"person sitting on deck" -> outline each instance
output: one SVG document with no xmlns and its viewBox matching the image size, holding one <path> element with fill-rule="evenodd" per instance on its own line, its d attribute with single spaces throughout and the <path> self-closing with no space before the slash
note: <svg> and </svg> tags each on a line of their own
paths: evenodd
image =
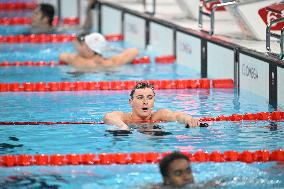
<svg viewBox="0 0 284 189">
<path fill-rule="evenodd" d="M 154 86 L 148 83 L 142 82 L 137 84 L 132 90 L 130 94 L 129 104 L 130 104 L 132 108 L 132 112 L 126 113 L 119 111 L 110 112 L 104 115 L 104 122 L 107 124 L 116 126 L 123 130 L 129 130 L 128 124 L 151 122 L 155 122 L 160 121 L 167 122 L 176 121 L 180 123 L 186 124 L 187 126 L 191 126 L 195 127 L 200 125 L 199 120 L 194 118 L 186 113 L 179 112 L 175 112 L 168 109 L 160 109 L 157 111 L 153 111 L 154 104 L 155 98 Z"/>
<path fill-rule="evenodd" d="M 59 61 L 64 63 L 69 64 L 82 71 L 91 71 L 113 67 L 121 66 L 130 62 L 139 54 L 138 48 L 129 48 L 120 53 L 109 58 L 104 58 L 103 55 L 104 50 L 106 49 L 107 43 L 103 35 L 99 33 L 92 33 L 87 35 L 81 34 L 83 35 L 78 35 L 74 42 L 75 47 L 79 54 L 66 53 L 62 53 L 59 57 Z"/>
</svg>

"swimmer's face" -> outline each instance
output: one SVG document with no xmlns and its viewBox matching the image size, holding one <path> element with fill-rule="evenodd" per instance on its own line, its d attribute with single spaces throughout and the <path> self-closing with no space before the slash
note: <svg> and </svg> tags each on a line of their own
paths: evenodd
<svg viewBox="0 0 284 189">
<path fill-rule="evenodd" d="M 132 113 L 136 116 L 144 119 L 151 116 L 152 109 L 154 105 L 154 99 L 155 95 L 152 89 L 150 88 L 142 88 L 140 89 L 136 89 L 133 95 L 133 99 L 131 99 L 129 100 L 130 104 L 132 107 Z"/>
<path fill-rule="evenodd" d="M 164 178 L 165 180 L 164 179 L 165 184 L 177 187 L 179 187 L 183 186 L 187 184 L 193 183 L 193 178 L 192 171 L 190 165 L 190 164 L 187 160 L 183 159 L 176 159 L 170 163 L 168 170 L 168 176 Z"/>
<path fill-rule="evenodd" d="M 32 27 L 41 27 L 44 23 L 45 21 L 48 22 L 47 18 L 43 16 L 42 12 L 41 12 L 39 7 L 38 7 L 33 11 L 32 18 L 32 24 L 31 22 Z"/>
<path fill-rule="evenodd" d="M 84 41 L 80 41 L 76 40 L 74 44 L 75 47 L 77 51 L 82 57 L 87 58 L 92 58 L 94 55 L 93 51 L 90 49 Z"/>
</svg>

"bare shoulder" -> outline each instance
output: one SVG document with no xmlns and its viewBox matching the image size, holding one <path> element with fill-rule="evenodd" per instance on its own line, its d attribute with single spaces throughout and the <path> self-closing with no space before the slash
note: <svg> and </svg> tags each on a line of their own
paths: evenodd
<svg viewBox="0 0 284 189">
<path fill-rule="evenodd" d="M 61 53 L 59 56 L 59 60 L 63 62 L 71 64 L 70 63 L 70 61 L 76 57 L 76 55 L 71 53 Z"/>
<path fill-rule="evenodd" d="M 105 114 L 108 115 L 114 115 L 121 116 L 125 116 L 125 114 L 128 114 L 121 111 L 112 111 L 114 112 L 109 112 Z"/>
<path fill-rule="evenodd" d="M 163 121 L 164 120 L 164 116 L 165 117 L 169 114 L 173 113 L 171 110 L 167 109 L 160 109 L 156 111 L 157 112 L 152 113 L 152 120 L 159 120 Z"/>
</svg>

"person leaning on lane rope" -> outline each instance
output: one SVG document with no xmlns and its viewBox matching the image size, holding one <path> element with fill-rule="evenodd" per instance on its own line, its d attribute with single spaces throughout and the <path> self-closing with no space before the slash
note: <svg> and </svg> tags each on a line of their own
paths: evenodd
<svg viewBox="0 0 284 189">
<path fill-rule="evenodd" d="M 138 48 L 129 48 L 124 50 L 120 53 L 109 58 L 104 58 L 103 54 L 107 47 L 107 43 L 103 35 L 99 33 L 92 33 L 87 35 L 82 34 L 77 36 L 77 37 L 74 41 L 74 45 L 78 53 L 77 54 L 69 53 L 62 53 L 59 57 L 59 61 L 73 66 L 78 69 L 82 71 L 95 71 L 108 68 L 121 66 L 130 62 L 139 54 Z"/>
<path fill-rule="evenodd" d="M 131 91 L 130 96 L 129 103 L 133 111 L 126 113 L 119 111 L 110 112 L 104 115 L 104 122 L 107 124 L 116 126 L 123 130 L 129 130 L 128 124 L 138 123 L 145 122 L 155 122 L 159 121 L 168 122 L 173 122 L 175 121 L 192 127 L 199 126 L 200 124 L 199 120 L 194 118 L 186 113 L 179 112 L 175 112 L 168 109 L 160 109 L 156 111 L 152 110 L 154 106 L 155 98 L 154 86 L 148 83 L 142 82 L 137 84 Z"/>
</svg>

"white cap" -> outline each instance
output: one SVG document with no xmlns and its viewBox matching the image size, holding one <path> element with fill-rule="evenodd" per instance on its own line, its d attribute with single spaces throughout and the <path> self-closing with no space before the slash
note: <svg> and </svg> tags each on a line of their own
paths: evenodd
<svg viewBox="0 0 284 189">
<path fill-rule="evenodd" d="M 90 49 L 95 52 L 99 54 L 103 54 L 102 53 L 104 50 L 106 46 L 106 41 L 104 36 L 99 33 L 92 33 L 85 36 L 85 42 Z"/>
</svg>

